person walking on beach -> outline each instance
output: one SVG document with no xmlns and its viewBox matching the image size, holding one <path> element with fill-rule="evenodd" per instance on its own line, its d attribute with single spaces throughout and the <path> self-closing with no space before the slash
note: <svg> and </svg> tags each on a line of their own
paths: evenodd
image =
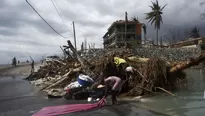
<svg viewBox="0 0 205 116">
<path fill-rule="evenodd" d="M 31 61 L 32 59 L 31 64 L 31 73 L 35 72 L 34 71 L 34 60 L 32 58 Z"/>
<path fill-rule="evenodd" d="M 17 62 L 16 58 L 15 56 L 12 60 L 12 66 L 16 66 Z"/>
</svg>

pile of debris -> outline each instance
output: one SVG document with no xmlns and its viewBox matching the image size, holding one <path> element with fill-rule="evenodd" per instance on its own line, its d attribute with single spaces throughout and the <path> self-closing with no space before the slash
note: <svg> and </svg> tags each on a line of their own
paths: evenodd
<svg viewBox="0 0 205 116">
<path fill-rule="evenodd" d="M 77 79 L 78 75 L 82 73 L 88 75 L 95 80 L 96 80 L 102 71 L 105 65 L 108 61 L 108 57 L 119 54 L 123 54 L 128 64 L 136 69 L 136 73 L 128 81 L 130 89 L 127 95 L 133 95 L 133 96 L 159 92 L 161 90 L 172 95 L 174 95 L 168 90 L 173 90 L 177 89 L 177 84 L 182 82 L 186 82 L 186 75 L 182 71 L 187 68 L 196 65 L 205 60 L 205 54 L 195 59 L 192 59 L 189 61 L 178 64 L 173 65 L 172 63 L 164 61 L 159 58 L 140 58 L 132 55 L 130 50 L 128 50 L 117 52 L 116 51 L 107 53 L 101 54 L 95 59 L 89 60 L 83 59 L 77 52 L 72 45 L 70 41 L 68 41 L 68 46 L 64 46 L 64 52 L 68 57 L 65 56 L 65 58 L 60 60 L 55 60 L 47 62 L 47 64 L 41 67 L 38 71 L 31 74 L 27 79 L 34 85 L 39 87 L 42 91 L 46 92 L 50 96 L 62 96 L 65 94 L 64 87 L 73 82 Z"/>
</svg>

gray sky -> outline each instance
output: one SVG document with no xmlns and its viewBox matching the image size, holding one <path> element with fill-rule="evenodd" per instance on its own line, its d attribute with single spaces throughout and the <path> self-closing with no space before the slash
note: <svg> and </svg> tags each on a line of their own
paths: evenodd
<svg viewBox="0 0 205 116">
<path fill-rule="evenodd" d="M 58 32 L 67 37 L 73 42 L 72 26 L 71 24 L 74 20 L 76 24 L 77 46 L 80 49 L 80 44 L 87 38 L 88 43 L 95 43 L 95 47 L 103 47 L 102 42 L 103 44 L 102 37 L 111 23 L 117 20 L 124 19 L 124 12 L 127 11 L 129 18 L 136 16 L 141 22 L 146 23 L 145 17 L 145 13 L 150 11 L 149 5 L 152 5 L 150 0 L 80 0 L 55 0 L 56 2 L 61 8 L 60 12 L 67 25 L 67 26 L 62 22 L 50 0 L 29 0 L 30 2 L 35 8 Z M 62 54 L 59 45 L 66 45 L 66 39 L 59 36 L 45 24 L 42 20 L 31 8 L 24 0 L 1 0 L 0 9 L 0 58 L 1 56 L 0 64 L 10 62 L 15 55 L 17 59 L 24 60 L 28 59 L 27 53 L 31 54 L 36 60 L 40 58 L 43 55 Z M 199 19 L 199 14 L 205 10 L 199 6 L 200 0 L 159 0 L 160 5 L 168 4 L 166 8 L 164 9 L 163 20 L 164 23 L 160 31 L 160 35 L 164 35 L 169 28 L 176 27 L 181 29 L 193 27 L 195 25 L 199 26 L 202 35 L 203 33 L 205 21 Z M 156 34 L 154 28 L 148 23 L 148 37 L 154 39 Z"/>
</svg>

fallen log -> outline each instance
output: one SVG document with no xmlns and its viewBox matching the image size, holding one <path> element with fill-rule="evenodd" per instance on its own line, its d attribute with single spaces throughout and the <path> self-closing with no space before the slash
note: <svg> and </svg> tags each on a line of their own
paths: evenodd
<svg viewBox="0 0 205 116">
<path fill-rule="evenodd" d="M 188 61 L 177 65 L 173 67 L 172 66 L 169 72 L 172 73 L 183 70 L 190 67 L 198 65 L 200 65 L 198 64 L 204 61 L 205 61 L 205 54 L 203 54 L 198 57 L 194 59 L 193 58 Z"/>
<path fill-rule="evenodd" d="M 194 59 L 195 58 L 190 58 L 190 59 L 189 61 L 181 62 L 179 63 L 181 64 L 177 64 L 171 67 L 169 72 L 172 73 L 179 71 L 181 71 L 187 68 L 189 68 L 193 66 L 195 66 L 204 61 L 205 61 L 205 54 L 203 54 L 198 57 Z M 139 63 L 141 62 L 145 63 L 149 62 L 147 61 L 151 59 L 147 58 L 139 58 L 132 56 L 134 57 L 130 57 L 128 58 L 129 62 L 132 62 Z M 170 65 L 171 65 L 170 63 L 166 61 L 167 64 Z"/>
<path fill-rule="evenodd" d="M 44 90 L 49 89 L 56 86 L 57 85 L 61 83 L 68 78 L 70 77 L 68 75 L 73 71 L 70 70 L 69 72 L 64 75 L 62 79 L 59 80 L 53 84 L 47 87 L 42 89 L 42 90 L 44 89 L 46 89 Z"/>
<path fill-rule="evenodd" d="M 59 80 L 53 84 L 45 88 L 44 87 L 45 91 L 47 89 L 49 89 L 58 85 L 64 81 L 65 80 L 71 77 L 68 76 L 72 73 L 75 73 L 80 71 L 80 68 L 78 68 L 76 69 L 70 70 L 70 71 L 61 77 L 63 78 Z M 43 89 L 42 89 L 42 90 L 43 90 Z"/>
</svg>

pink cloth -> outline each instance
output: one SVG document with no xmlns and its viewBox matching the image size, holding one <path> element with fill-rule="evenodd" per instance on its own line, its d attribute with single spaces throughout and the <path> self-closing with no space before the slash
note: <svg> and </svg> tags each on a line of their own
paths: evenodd
<svg viewBox="0 0 205 116">
<path fill-rule="evenodd" d="M 109 85 L 110 86 L 112 86 L 112 90 L 119 90 L 121 86 L 120 82 L 121 84 L 121 79 L 119 77 L 113 76 L 111 76 L 105 79 L 105 83 Z"/>
<path fill-rule="evenodd" d="M 77 104 L 67 105 L 57 106 L 45 107 L 43 108 L 38 112 L 32 115 L 35 116 L 53 116 L 65 114 L 74 112 L 83 111 L 90 110 L 98 107 L 102 107 L 105 103 L 105 98 L 101 99 L 98 103 L 92 104 Z"/>
</svg>

